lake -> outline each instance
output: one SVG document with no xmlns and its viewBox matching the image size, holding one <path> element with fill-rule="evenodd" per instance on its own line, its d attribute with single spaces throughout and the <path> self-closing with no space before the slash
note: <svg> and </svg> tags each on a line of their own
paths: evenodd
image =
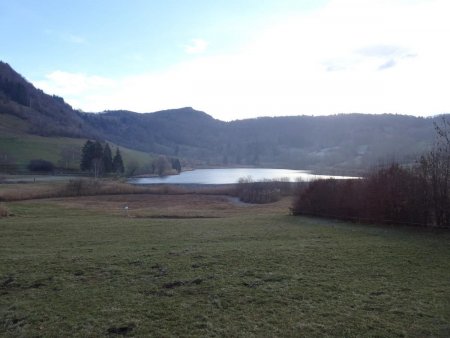
<svg viewBox="0 0 450 338">
<path fill-rule="evenodd" d="M 185 171 L 178 175 L 172 175 L 161 177 L 147 177 L 133 178 L 128 182 L 135 184 L 233 184 L 238 182 L 240 178 L 246 178 L 250 177 L 253 181 L 258 181 L 266 179 L 275 179 L 288 178 L 291 182 L 295 182 L 296 180 L 309 181 L 317 179 L 332 178 L 338 179 L 351 178 L 346 176 L 316 175 L 309 171 L 301 170 L 277 169 L 249 168 L 223 168 L 221 169 L 198 169 L 190 171 Z"/>
</svg>

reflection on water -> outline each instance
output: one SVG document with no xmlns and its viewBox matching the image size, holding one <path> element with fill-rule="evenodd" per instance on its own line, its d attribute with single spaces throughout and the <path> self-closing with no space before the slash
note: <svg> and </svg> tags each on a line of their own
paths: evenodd
<svg viewBox="0 0 450 338">
<path fill-rule="evenodd" d="M 351 178 L 344 176 L 316 175 L 308 171 L 300 170 L 276 169 L 246 168 L 225 168 L 223 169 L 198 169 L 196 170 L 183 172 L 179 175 L 173 175 L 162 177 L 134 178 L 130 180 L 130 183 L 137 184 L 232 184 L 237 183 L 240 178 L 245 178 L 250 177 L 253 181 L 257 181 L 267 179 L 277 179 L 286 178 L 293 182 L 297 180 L 307 181 L 324 178 L 334 178 L 338 179 L 347 178 Z"/>
</svg>

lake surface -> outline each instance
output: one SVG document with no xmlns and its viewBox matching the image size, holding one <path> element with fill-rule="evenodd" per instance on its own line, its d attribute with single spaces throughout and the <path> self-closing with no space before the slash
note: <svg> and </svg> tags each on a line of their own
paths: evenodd
<svg viewBox="0 0 450 338">
<path fill-rule="evenodd" d="M 185 171 L 178 175 L 173 175 L 162 177 L 147 177 L 133 178 L 128 182 L 135 184 L 231 184 L 238 183 L 240 178 L 250 178 L 254 181 L 258 181 L 266 179 L 277 179 L 286 178 L 293 182 L 297 180 L 308 181 L 317 179 L 332 178 L 340 179 L 352 177 L 341 176 L 319 175 L 312 174 L 310 171 L 299 170 L 277 169 L 245 168 L 226 168 L 222 169 L 198 169 L 190 171 Z"/>
</svg>

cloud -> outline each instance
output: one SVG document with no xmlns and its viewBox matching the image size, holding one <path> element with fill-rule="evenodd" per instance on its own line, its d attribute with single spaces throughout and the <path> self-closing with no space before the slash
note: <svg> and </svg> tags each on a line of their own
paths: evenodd
<svg viewBox="0 0 450 338">
<path fill-rule="evenodd" d="M 364 57 L 368 57 L 375 58 L 381 60 L 381 64 L 378 68 L 378 70 L 383 70 L 394 67 L 397 65 L 404 59 L 417 57 L 417 54 L 407 49 L 400 46 L 390 45 L 374 45 L 362 48 L 356 51 L 359 54 Z"/>
<path fill-rule="evenodd" d="M 405 48 L 399 46 L 389 45 L 371 45 L 358 49 L 343 56 L 323 62 L 323 64 L 327 72 L 343 71 L 352 69 L 365 64 L 369 64 L 373 62 L 373 60 L 377 60 L 378 66 L 374 67 L 379 70 L 384 70 L 398 65 L 403 59 L 417 57 L 417 54 L 414 53 Z"/>
<path fill-rule="evenodd" d="M 44 80 L 33 81 L 34 85 L 39 88 L 50 94 L 55 94 L 61 96 L 76 108 L 89 109 L 87 110 L 100 111 L 105 108 L 101 108 L 105 103 L 104 101 L 98 102 L 98 105 L 92 105 L 91 96 L 96 96 L 103 92 L 104 98 L 105 100 L 108 95 L 113 93 L 116 83 L 113 79 L 92 75 L 88 75 L 81 73 L 73 73 L 57 70 L 46 75 Z"/>
<path fill-rule="evenodd" d="M 156 71 L 108 79 L 90 74 L 73 74 L 65 72 L 54 72 L 40 82 L 40 87 L 47 91 L 63 96 L 73 105 L 87 111 L 101 111 L 105 109 L 126 109 L 142 112 L 148 112 L 175 107 L 190 106 L 203 110 L 223 120 L 228 120 L 266 115 L 330 114 L 358 112 L 365 113 L 400 113 L 424 115 L 450 112 L 446 83 L 450 77 L 450 46 L 444 43 L 450 34 L 450 22 L 446 15 L 450 10 L 450 2 L 437 0 L 408 2 L 400 0 L 333 0 L 319 10 L 305 14 L 295 14 L 265 28 L 249 43 L 239 50 L 222 54 L 201 54 L 207 47 L 206 41 L 195 39 L 184 51 L 196 55 L 170 67 Z"/>
<path fill-rule="evenodd" d="M 385 63 L 379 66 L 378 70 L 383 70 L 394 67 L 396 65 L 396 61 L 392 59 L 389 60 Z"/>
<path fill-rule="evenodd" d="M 361 55 L 371 57 L 387 57 L 407 55 L 411 53 L 406 49 L 399 46 L 389 45 L 371 45 L 373 46 L 368 46 L 355 51 Z"/>
<path fill-rule="evenodd" d="M 184 46 L 184 49 L 186 53 L 191 54 L 200 54 L 206 51 L 208 44 L 205 40 L 196 38 L 198 39 L 192 39 L 188 45 Z"/>
</svg>

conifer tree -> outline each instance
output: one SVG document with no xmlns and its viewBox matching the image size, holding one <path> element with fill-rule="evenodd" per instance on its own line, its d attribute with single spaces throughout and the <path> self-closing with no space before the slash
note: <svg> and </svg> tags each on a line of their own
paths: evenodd
<svg viewBox="0 0 450 338">
<path fill-rule="evenodd" d="M 113 167 L 112 158 L 112 153 L 108 143 L 106 143 L 104 148 L 103 151 L 103 168 L 105 173 L 109 173 L 111 172 Z"/>
<path fill-rule="evenodd" d="M 112 166 L 113 172 L 123 174 L 124 172 L 124 166 L 121 154 L 119 148 L 116 148 L 116 152 L 112 162 Z"/>
<path fill-rule="evenodd" d="M 91 161 L 91 169 L 93 173 L 96 178 L 102 175 L 103 173 L 103 148 L 100 142 L 98 140 L 94 142 L 93 151 L 93 157 Z"/>
<path fill-rule="evenodd" d="M 91 169 L 91 164 L 92 160 L 94 157 L 94 144 L 92 141 L 88 140 L 84 145 L 82 149 L 81 159 L 80 164 L 80 169 L 83 171 L 87 171 Z"/>
<path fill-rule="evenodd" d="M 173 158 L 171 159 L 172 169 L 173 169 L 177 171 L 179 173 L 180 173 L 182 168 L 181 169 L 181 164 L 178 158 Z"/>
</svg>

